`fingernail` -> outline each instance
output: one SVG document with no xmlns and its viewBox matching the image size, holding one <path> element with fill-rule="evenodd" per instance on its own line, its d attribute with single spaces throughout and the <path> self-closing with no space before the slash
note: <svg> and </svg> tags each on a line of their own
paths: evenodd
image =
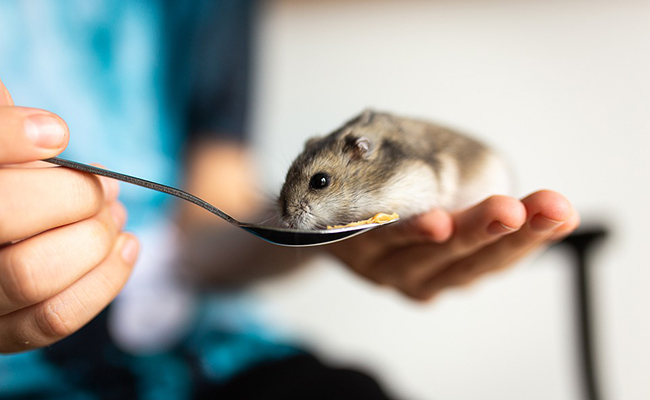
<svg viewBox="0 0 650 400">
<path fill-rule="evenodd" d="M 550 219 L 543 216 L 539 214 L 535 214 L 529 222 L 531 229 L 537 232 L 542 233 L 550 231 L 559 226 L 563 222 Z"/>
<path fill-rule="evenodd" d="M 117 201 L 111 203 L 109 207 L 112 217 L 114 221 L 118 227 L 122 228 L 126 220 L 126 211 L 123 205 Z"/>
<path fill-rule="evenodd" d="M 494 221 L 488 225 L 487 230 L 489 234 L 496 235 L 501 235 L 510 233 L 514 232 L 518 230 L 517 228 L 510 227 L 498 221 Z"/>
<path fill-rule="evenodd" d="M 135 263 L 137 259 L 139 250 L 139 244 L 135 238 L 129 237 L 123 245 L 121 252 L 121 256 L 123 260 L 127 263 L 131 265 Z"/>
<path fill-rule="evenodd" d="M 28 138 L 38 147 L 49 149 L 56 149 L 61 147 L 64 143 L 66 132 L 65 126 L 63 125 L 61 120 L 51 115 L 45 114 L 30 115 L 25 121 L 24 126 L 25 132 Z"/>
</svg>

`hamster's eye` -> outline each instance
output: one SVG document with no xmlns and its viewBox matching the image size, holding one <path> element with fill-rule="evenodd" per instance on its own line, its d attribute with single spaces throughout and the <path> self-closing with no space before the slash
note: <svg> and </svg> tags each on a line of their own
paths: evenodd
<svg viewBox="0 0 650 400">
<path fill-rule="evenodd" d="M 331 178 L 330 175 L 320 172 L 322 173 L 317 173 L 312 176 L 309 184 L 310 188 L 315 189 L 322 189 L 328 187 L 330 183 Z"/>
</svg>

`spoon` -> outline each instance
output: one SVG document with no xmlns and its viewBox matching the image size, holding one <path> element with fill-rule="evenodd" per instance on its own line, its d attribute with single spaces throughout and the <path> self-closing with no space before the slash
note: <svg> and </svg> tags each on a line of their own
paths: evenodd
<svg viewBox="0 0 650 400">
<path fill-rule="evenodd" d="M 241 222 L 232 217 L 216 207 L 191 194 L 179 189 L 105 169 L 65 159 L 55 157 L 41 160 L 54 164 L 88 173 L 104 176 L 172 195 L 193 203 L 211 212 L 229 223 L 242 229 L 266 241 L 277 245 L 295 247 L 316 246 L 340 241 L 360 234 L 381 226 L 397 221 L 397 219 L 388 222 L 367 224 L 358 226 L 318 230 L 304 230 L 266 226 Z"/>
</svg>

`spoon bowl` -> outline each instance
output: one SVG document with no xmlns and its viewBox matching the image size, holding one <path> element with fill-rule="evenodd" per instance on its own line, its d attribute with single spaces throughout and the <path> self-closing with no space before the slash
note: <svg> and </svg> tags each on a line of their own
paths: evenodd
<svg viewBox="0 0 650 400">
<path fill-rule="evenodd" d="M 397 219 L 386 222 L 331 229 L 315 230 L 303 230 L 288 228 L 274 227 L 241 222 L 209 203 L 189 193 L 176 188 L 86 164 L 55 157 L 42 160 L 46 162 L 92 174 L 99 175 L 122 181 L 175 196 L 195 204 L 209 211 L 233 225 L 245 230 L 256 237 L 277 245 L 295 247 L 317 246 L 340 241 L 397 221 Z"/>
</svg>

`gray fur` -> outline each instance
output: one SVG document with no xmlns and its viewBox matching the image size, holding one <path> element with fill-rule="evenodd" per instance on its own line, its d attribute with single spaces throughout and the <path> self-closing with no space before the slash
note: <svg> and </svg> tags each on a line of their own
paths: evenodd
<svg viewBox="0 0 650 400">
<path fill-rule="evenodd" d="M 444 127 L 428 122 L 367 110 L 327 136 L 310 139 L 289 169 L 278 200 L 282 219 L 288 226 L 306 229 L 351 222 L 368 218 L 379 212 L 396 212 L 405 217 L 436 207 L 454 208 L 453 199 L 458 197 L 454 192 L 481 178 L 481 171 L 487 159 L 494 153 L 480 142 Z M 319 171 L 331 175 L 331 185 L 323 189 L 314 189 L 309 186 L 310 178 Z M 399 193 L 392 193 L 390 184 L 406 192 L 402 198 Z M 413 168 L 419 165 L 428 166 L 433 173 L 422 173 L 422 169 Z M 404 171 L 420 171 L 417 176 L 406 176 Z M 404 190 L 404 179 L 413 190 Z M 411 192 L 417 193 L 418 199 L 408 198 Z M 397 209 L 379 209 L 388 206 Z M 388 198 L 392 199 L 390 203 L 384 202 Z M 411 187 L 422 184 L 421 188 Z"/>
</svg>

